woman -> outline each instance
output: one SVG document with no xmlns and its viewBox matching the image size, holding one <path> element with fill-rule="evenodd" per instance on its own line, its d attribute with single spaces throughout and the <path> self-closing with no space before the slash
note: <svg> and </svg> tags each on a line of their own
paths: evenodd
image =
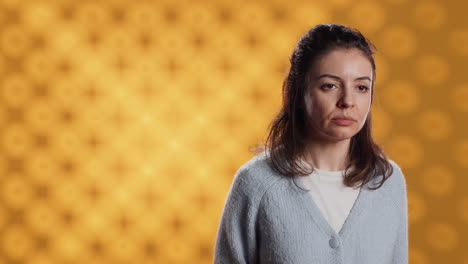
<svg viewBox="0 0 468 264">
<path fill-rule="evenodd" d="M 283 85 L 283 106 L 277 117 L 272 121 L 266 142 L 257 155 L 240 167 L 235 176 L 226 200 L 216 238 L 214 263 L 344 263 L 348 264 L 385 263 L 408 263 L 408 237 L 406 180 L 400 168 L 393 160 L 389 159 L 371 137 L 371 117 L 370 108 L 373 97 L 376 68 L 374 59 L 375 47 L 357 30 L 337 24 L 320 24 L 309 30 L 299 41 L 290 59 L 291 64 L 289 73 Z"/>
</svg>

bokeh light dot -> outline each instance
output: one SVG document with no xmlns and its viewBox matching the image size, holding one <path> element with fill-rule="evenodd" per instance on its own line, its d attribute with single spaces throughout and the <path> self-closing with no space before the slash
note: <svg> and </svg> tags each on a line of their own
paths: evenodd
<svg viewBox="0 0 468 264">
<path fill-rule="evenodd" d="M 453 127 L 451 118 L 446 112 L 439 110 L 427 110 L 420 114 L 418 118 L 417 118 L 420 132 L 423 136 L 429 140 L 438 140 L 447 139 L 450 135 L 452 131 Z"/>
<path fill-rule="evenodd" d="M 417 42 L 415 34 L 408 27 L 404 26 L 392 26 L 387 28 L 383 30 L 382 36 L 380 40 L 380 46 L 389 57 L 401 59 L 406 58 L 415 53 Z"/>
<path fill-rule="evenodd" d="M 415 65 L 415 69 L 418 79 L 423 83 L 429 85 L 436 85 L 441 83 L 447 79 L 449 75 L 449 66 L 446 60 L 440 56 L 436 55 L 421 55 L 416 61 Z"/>
<path fill-rule="evenodd" d="M 468 139 L 462 139 L 458 142 L 454 142 L 454 144 L 453 144 L 455 148 L 454 157 L 456 161 L 458 161 L 459 164 L 465 168 L 468 168 Z"/>
<path fill-rule="evenodd" d="M 458 204 L 457 209 L 460 216 L 463 221 L 467 224 L 468 224 L 468 196 L 465 196 L 459 199 Z"/>
<path fill-rule="evenodd" d="M 414 191 L 409 191 L 408 189 L 407 193 L 408 205 L 408 220 L 410 224 L 416 223 L 421 221 L 426 216 L 427 212 L 427 206 L 425 201 L 422 195 L 418 192 Z"/>
<path fill-rule="evenodd" d="M 401 157 L 400 165 L 403 167 L 413 168 L 418 166 L 421 162 L 424 157 L 424 153 L 422 144 L 414 136 L 404 135 L 394 136 L 391 140 L 388 147 L 390 155 Z"/>
<path fill-rule="evenodd" d="M 468 54 L 468 29 L 464 28 L 462 29 L 455 29 L 449 33 L 449 36 L 447 40 L 450 47 L 450 50 L 454 52 L 457 55 L 467 56 Z"/>
<path fill-rule="evenodd" d="M 431 223 L 429 228 L 427 229 L 428 233 L 427 234 L 427 242 L 433 249 L 441 251 L 449 251 L 453 249 L 458 246 L 459 238 L 458 232 L 454 228 L 452 224 L 441 222 L 437 222 L 435 223 Z"/>
<path fill-rule="evenodd" d="M 441 27 L 445 23 L 446 19 L 446 11 L 444 6 L 439 3 L 435 1 L 426 1 L 422 2 L 418 2 L 415 6 L 412 11 L 413 15 L 412 18 L 415 24 L 417 24 L 420 28 L 427 29 L 436 29 Z"/>
<path fill-rule="evenodd" d="M 467 101 L 468 95 L 468 85 L 467 83 L 463 83 L 456 86 L 452 89 L 450 90 L 449 99 L 451 103 L 450 105 L 451 105 L 457 110 L 464 112 L 468 112 L 468 105 Z"/>
<path fill-rule="evenodd" d="M 437 165 L 433 165 L 425 168 L 421 174 L 420 179 L 423 186 L 426 191 L 431 194 L 440 196 L 445 195 L 453 191 L 455 184 L 455 177 L 451 170 L 448 167 L 440 165 L 436 166 Z"/>
<path fill-rule="evenodd" d="M 381 29 L 386 22 L 387 16 L 385 10 L 379 2 L 373 1 L 365 1 L 357 5 L 353 5 L 348 12 L 351 23 L 364 34 L 369 34 L 374 33 Z"/>
<path fill-rule="evenodd" d="M 398 113 L 405 114 L 416 111 L 415 110 L 419 107 L 421 103 L 420 99 L 422 95 L 419 90 L 415 85 L 408 81 L 402 80 L 396 80 L 391 82 L 381 90 L 383 104 L 388 108 Z"/>
</svg>

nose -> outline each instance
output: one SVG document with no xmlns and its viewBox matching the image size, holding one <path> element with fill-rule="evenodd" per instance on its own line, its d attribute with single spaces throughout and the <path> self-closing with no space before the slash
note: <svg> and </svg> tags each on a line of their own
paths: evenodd
<svg viewBox="0 0 468 264">
<path fill-rule="evenodd" d="M 342 93 L 340 98 L 338 102 L 338 106 L 341 108 L 346 108 L 353 107 L 354 105 L 354 99 L 352 95 L 351 89 L 345 88 Z"/>
</svg>

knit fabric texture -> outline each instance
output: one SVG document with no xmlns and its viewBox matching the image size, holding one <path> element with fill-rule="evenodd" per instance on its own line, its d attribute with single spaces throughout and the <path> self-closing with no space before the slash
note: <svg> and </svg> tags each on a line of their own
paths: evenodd
<svg viewBox="0 0 468 264">
<path fill-rule="evenodd" d="M 389 161 L 393 167 L 393 173 L 378 190 L 371 190 L 367 187 L 375 187 L 382 178 L 378 177 L 368 183 L 362 188 L 339 232 L 335 231 L 320 212 L 309 193 L 300 189 L 296 185 L 307 189 L 301 177 L 286 177 L 274 171 L 267 162 L 265 152 L 253 157 L 237 170 L 227 196 L 219 223 L 214 248 L 214 263 L 246 263 L 297 264 L 408 264 L 408 216 L 406 180 L 400 167 L 391 158 Z"/>
</svg>

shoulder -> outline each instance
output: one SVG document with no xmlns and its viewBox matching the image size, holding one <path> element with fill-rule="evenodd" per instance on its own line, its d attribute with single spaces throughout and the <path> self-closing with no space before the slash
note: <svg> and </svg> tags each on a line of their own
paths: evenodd
<svg viewBox="0 0 468 264">
<path fill-rule="evenodd" d="M 391 159 L 387 159 L 393 168 L 393 171 L 389 178 L 385 182 L 381 194 L 388 199 L 393 203 L 402 199 L 406 196 L 407 190 L 407 185 L 405 176 L 401 168 L 398 163 Z"/>
<path fill-rule="evenodd" d="M 393 168 L 393 172 L 391 176 L 392 180 L 396 185 L 401 186 L 406 186 L 406 179 L 402 170 L 398 163 L 391 159 L 387 159 L 392 166 Z"/>
<path fill-rule="evenodd" d="M 240 192 L 244 195 L 248 196 L 249 199 L 254 200 L 260 200 L 264 193 L 275 184 L 280 181 L 285 180 L 285 178 L 274 171 L 269 164 L 264 153 L 256 155 L 246 162 L 240 166 L 235 175 L 233 181 L 232 188 Z"/>
<path fill-rule="evenodd" d="M 390 175 L 387 175 L 388 171 L 385 172 L 385 178 L 386 178 L 383 185 L 380 189 L 379 193 L 383 196 L 399 195 L 401 192 L 406 190 L 406 180 L 401 168 L 398 163 L 391 159 L 387 158 L 388 163 L 391 165 L 392 170 Z M 376 177 L 370 182 L 368 184 L 369 187 L 376 187 L 380 185 L 384 177 L 384 175 L 382 173 Z"/>
</svg>

